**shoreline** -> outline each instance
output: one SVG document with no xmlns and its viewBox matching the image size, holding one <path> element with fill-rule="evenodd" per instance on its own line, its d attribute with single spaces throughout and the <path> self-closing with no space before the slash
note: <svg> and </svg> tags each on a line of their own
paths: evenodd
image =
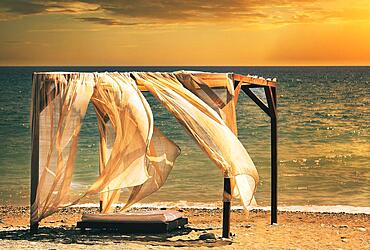
<svg viewBox="0 0 370 250">
<path fill-rule="evenodd" d="M 297 212 L 320 213 L 333 213 L 356 214 L 363 214 L 370 215 L 370 207 L 365 206 L 343 205 L 278 205 L 278 211 L 283 212 Z M 191 202 L 180 200 L 181 201 L 174 202 L 170 201 L 166 202 L 155 202 L 137 203 L 132 206 L 133 209 L 143 209 L 147 208 L 152 209 L 159 209 L 163 208 L 168 209 L 174 208 L 193 209 L 202 209 L 213 210 L 218 209 L 222 207 L 222 202 Z M 66 207 L 75 208 L 98 208 L 99 204 L 95 202 L 87 202 Z M 265 211 L 267 212 L 271 210 L 271 206 L 261 205 L 255 206 L 248 206 L 248 211 Z M 18 204 L 8 204 L 0 204 L 0 208 L 5 207 L 15 207 L 13 208 L 22 207 L 29 207 L 29 205 L 24 205 L 24 203 Z M 244 210 L 244 207 L 241 205 L 232 205 L 231 208 L 232 211 L 240 210 Z M 125 206 L 121 203 L 116 204 L 112 206 L 121 207 Z"/>
<path fill-rule="evenodd" d="M 110 249 L 142 249 L 183 247 L 182 249 L 190 248 L 211 247 L 237 249 L 245 248 L 250 249 L 315 249 L 319 248 L 332 249 L 366 249 L 370 247 L 370 236 L 369 232 L 370 218 L 369 214 L 327 213 L 279 211 L 278 216 L 278 224 L 270 226 L 270 212 L 262 210 L 249 210 L 249 216 L 242 210 L 236 209 L 231 212 L 231 230 L 233 237 L 229 240 L 221 240 L 222 209 L 190 208 L 179 207 L 171 209 L 181 211 L 189 220 L 188 226 L 183 230 L 167 234 L 151 235 L 124 235 L 117 233 L 110 233 L 104 232 L 84 234 L 74 228 L 83 213 L 98 213 L 98 207 L 73 207 L 65 208 L 41 221 L 39 234 L 30 235 L 28 231 L 29 213 L 29 206 L 0 206 L 0 248 L 11 249 L 27 248 L 48 249 L 82 249 L 87 247 L 95 249 L 105 248 Z M 200 240 L 199 236 L 206 233 L 213 233 L 217 239 Z M 135 211 L 156 209 L 155 208 L 134 208 Z"/>
<path fill-rule="evenodd" d="M 357 214 L 365 214 L 370 215 L 370 207 L 355 206 L 345 205 L 296 205 L 286 206 L 278 206 L 278 211 L 283 212 L 297 212 L 320 213 L 334 213 Z M 142 203 L 134 204 L 131 208 L 138 209 L 143 209 L 148 208 L 153 209 L 157 208 L 158 209 L 164 208 L 169 209 L 173 208 L 192 209 L 206 209 L 210 210 L 219 209 L 223 204 L 211 203 L 189 202 L 154 202 L 152 203 Z M 248 211 L 270 211 L 270 206 L 252 206 L 248 207 Z M 79 207 L 83 208 L 96 207 L 96 209 L 99 205 L 95 203 L 86 203 L 70 206 L 73 207 Z M 244 210 L 243 206 L 239 205 L 231 205 L 231 211 Z M 122 207 L 122 204 L 113 204 L 118 207 Z"/>
</svg>

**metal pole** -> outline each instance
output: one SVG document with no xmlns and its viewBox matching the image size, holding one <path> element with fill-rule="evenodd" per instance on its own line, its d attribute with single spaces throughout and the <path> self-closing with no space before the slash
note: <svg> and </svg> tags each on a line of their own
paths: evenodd
<svg viewBox="0 0 370 250">
<path fill-rule="evenodd" d="M 223 204 L 223 226 L 222 237 L 225 238 L 229 238 L 230 236 L 230 217 L 231 199 L 230 201 L 231 195 L 231 189 L 230 178 L 228 177 L 224 177 L 224 185 Z"/>
</svg>

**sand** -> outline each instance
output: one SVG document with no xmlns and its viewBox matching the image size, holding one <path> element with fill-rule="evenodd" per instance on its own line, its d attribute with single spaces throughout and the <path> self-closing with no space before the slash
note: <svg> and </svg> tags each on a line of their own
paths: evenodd
<svg viewBox="0 0 370 250">
<path fill-rule="evenodd" d="M 115 233 L 98 232 L 82 234 L 79 230 L 74 228 L 82 213 L 86 212 L 90 213 L 97 212 L 97 208 L 71 208 L 65 209 L 43 220 L 38 234 L 31 235 L 28 230 L 29 211 L 27 207 L 2 206 L 0 210 L 0 249 L 84 249 L 144 249 L 169 249 L 179 247 L 183 249 L 194 248 L 257 249 L 370 249 L 369 219 L 370 215 L 363 214 L 279 212 L 277 225 L 269 225 L 269 212 L 255 210 L 251 211 L 248 218 L 241 210 L 232 211 L 232 219 L 231 230 L 233 235 L 230 240 L 221 240 L 221 223 L 222 213 L 221 209 L 180 209 L 189 219 L 189 225 L 183 230 L 167 234 L 149 235 L 126 235 Z M 213 233 L 217 239 L 200 240 L 200 236 L 208 233 Z"/>
</svg>

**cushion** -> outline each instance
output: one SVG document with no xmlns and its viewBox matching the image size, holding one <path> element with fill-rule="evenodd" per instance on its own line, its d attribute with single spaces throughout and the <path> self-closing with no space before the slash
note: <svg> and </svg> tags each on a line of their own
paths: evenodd
<svg viewBox="0 0 370 250">
<path fill-rule="evenodd" d="M 149 223 L 153 223 L 160 222 L 164 223 L 176 220 L 183 217 L 182 213 L 172 210 L 159 210 L 155 211 L 149 211 L 131 212 L 119 214 L 120 213 L 102 214 L 85 214 L 81 217 L 83 222 L 128 222 Z"/>
</svg>

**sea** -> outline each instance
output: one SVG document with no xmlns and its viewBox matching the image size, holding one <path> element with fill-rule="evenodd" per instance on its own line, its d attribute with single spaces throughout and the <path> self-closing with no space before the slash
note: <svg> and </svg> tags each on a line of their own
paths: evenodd
<svg viewBox="0 0 370 250">
<path fill-rule="evenodd" d="M 256 75 L 268 78 L 277 78 L 278 126 L 278 203 L 280 207 L 319 207 L 335 206 L 370 209 L 370 78 L 370 67 L 210 67 L 183 66 L 179 67 L 128 67 L 124 66 L 84 67 L 0 67 L 0 205 L 28 205 L 30 190 L 30 157 L 31 153 L 30 114 L 32 72 L 43 71 L 118 72 L 133 71 L 164 71 L 191 70 L 213 72 L 231 72 Z M 197 206 L 217 207 L 221 205 L 223 189 L 223 175 L 186 133 L 178 122 L 148 93 L 144 93 L 153 110 L 155 125 L 181 148 L 181 153 L 166 183 L 159 191 L 142 201 L 143 204 Z M 238 136 L 254 161 L 260 176 L 256 197 L 259 207 L 269 207 L 270 200 L 270 118 L 242 92 L 239 98 L 237 109 Z M 99 137 L 96 117 L 90 104 L 81 131 L 78 147 L 78 152 L 71 192 L 78 193 L 87 188 L 98 177 L 98 149 Z M 82 203 L 97 204 L 98 200 L 95 196 L 82 199 Z M 256 89 L 255 94 L 264 100 L 264 92 Z M 122 192 L 122 203 L 127 197 L 128 192 Z"/>
</svg>

